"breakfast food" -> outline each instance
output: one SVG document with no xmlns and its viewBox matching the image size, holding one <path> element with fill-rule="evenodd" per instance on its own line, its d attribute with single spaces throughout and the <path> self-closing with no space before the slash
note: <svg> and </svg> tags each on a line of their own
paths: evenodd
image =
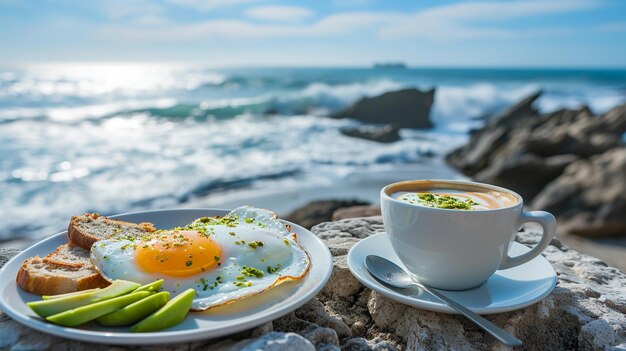
<svg viewBox="0 0 626 351">
<path fill-rule="evenodd" d="M 46 320 L 64 326 L 77 326 L 115 311 L 134 302 L 141 300 L 151 295 L 151 293 L 146 291 L 139 291 L 106 300 L 72 309 L 46 317 Z"/>
<path fill-rule="evenodd" d="M 108 287 L 104 289 L 93 289 L 88 292 L 64 294 L 52 296 L 40 301 L 29 302 L 27 305 L 40 316 L 52 323 L 68 327 L 75 327 L 94 320 L 99 324 L 105 326 L 125 326 L 135 324 L 130 328 L 130 332 L 147 332 L 156 331 L 171 327 L 183 321 L 190 309 L 195 293 L 194 289 L 189 289 L 169 301 L 170 292 L 155 292 L 161 287 L 162 281 L 158 281 L 142 286 L 137 283 L 120 280 L 116 280 Z"/>
<path fill-rule="evenodd" d="M 25 290 L 43 295 L 42 300 L 26 303 L 34 312 L 51 323 L 71 327 L 94 321 L 104 326 L 131 326 L 131 332 L 149 332 L 171 327 L 181 322 L 191 310 L 199 311 L 231 303 L 262 292 L 285 282 L 299 280 L 308 273 L 310 266 L 309 256 L 299 244 L 295 233 L 271 211 L 246 206 L 235 209 L 225 216 L 199 218 L 186 226 L 167 230 L 157 230 L 149 223 L 138 224 L 113 220 L 94 214 L 72 217 L 68 231 L 68 242 L 43 258 L 36 256 L 25 260 L 17 276 L 17 283 Z"/>
<path fill-rule="evenodd" d="M 26 259 L 18 272 L 16 279 L 17 284 L 25 291 L 42 295 L 50 295 L 67 293 L 82 290 L 107 286 L 109 284 L 94 268 L 89 256 L 89 251 L 83 249 L 70 244 L 65 244 L 58 247 L 54 252 L 49 254 L 43 258 L 37 256 Z"/>
<path fill-rule="evenodd" d="M 115 220 L 93 213 L 72 217 L 68 229 L 68 238 L 71 242 L 60 246 L 53 252 L 42 258 L 38 256 L 29 258 L 24 261 L 16 279 L 18 285 L 25 291 L 41 295 L 53 295 L 106 286 L 110 283 L 95 270 L 90 258 L 90 249 L 93 243 L 102 239 L 117 235 L 134 236 L 140 236 L 155 230 L 151 223 L 143 223 L 139 224 Z"/>
<path fill-rule="evenodd" d="M 27 305 L 41 317 L 45 317 L 76 308 L 109 299 L 129 293 L 140 287 L 140 284 L 128 281 L 118 280 L 106 288 L 90 292 L 86 292 L 75 294 L 71 294 L 61 297 L 27 303 Z"/>
<path fill-rule="evenodd" d="M 169 292 L 164 291 L 157 293 L 119 309 L 111 313 L 102 316 L 96 319 L 97 323 L 104 326 L 124 326 L 133 324 L 140 321 L 165 305 L 169 300 L 170 296 Z"/>
<path fill-rule="evenodd" d="M 491 189 L 484 189 L 479 187 L 455 188 L 443 188 L 423 186 L 415 189 L 401 189 L 391 194 L 392 198 L 414 205 L 429 207 L 446 209 L 469 210 L 479 210 L 494 209 L 512 206 L 518 203 L 518 199 L 514 196 L 508 193 L 496 191 Z"/>
<path fill-rule="evenodd" d="M 168 302 L 161 308 L 130 328 L 132 332 L 149 332 L 156 331 L 168 328 L 178 324 L 183 321 L 189 311 L 196 293 L 193 289 L 187 289 L 176 297 Z"/>
<path fill-rule="evenodd" d="M 259 293 L 285 282 L 300 279 L 308 272 L 310 264 L 309 256 L 297 242 L 296 235 L 271 211 L 249 207 L 241 207 L 222 217 L 203 217 L 184 227 L 150 233 L 139 237 L 116 236 L 99 242 L 91 248 L 91 258 L 97 270 L 106 280 L 126 279 L 144 284 L 163 278 L 163 290 L 175 294 L 184 289 L 194 288 L 196 294 L 192 304 L 192 310 L 204 310 L 233 302 Z"/>
<path fill-rule="evenodd" d="M 75 216 L 71 218 L 68 228 L 68 237 L 71 242 L 89 251 L 96 241 L 118 235 L 131 236 L 141 236 L 156 230 L 151 223 L 139 223 L 139 224 L 110 219 L 104 216 L 101 216 L 96 213 Z"/>
</svg>

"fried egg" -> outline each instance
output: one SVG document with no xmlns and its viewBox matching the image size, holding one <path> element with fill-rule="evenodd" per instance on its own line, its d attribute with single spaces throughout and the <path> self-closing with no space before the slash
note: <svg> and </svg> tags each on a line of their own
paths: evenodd
<svg viewBox="0 0 626 351">
<path fill-rule="evenodd" d="M 246 206 L 235 209 L 223 217 L 208 217 L 200 218 L 184 227 L 163 231 L 159 231 L 137 238 L 119 236 L 96 242 L 91 249 L 91 259 L 99 273 L 107 280 L 123 279 L 145 284 L 163 278 L 163 290 L 175 294 L 193 287 L 197 293 L 191 310 L 205 310 L 233 302 L 262 292 L 282 283 L 302 279 L 309 270 L 310 260 L 305 250 L 298 244 L 296 234 L 290 232 L 290 227 L 277 219 L 276 214 L 270 211 Z"/>
</svg>

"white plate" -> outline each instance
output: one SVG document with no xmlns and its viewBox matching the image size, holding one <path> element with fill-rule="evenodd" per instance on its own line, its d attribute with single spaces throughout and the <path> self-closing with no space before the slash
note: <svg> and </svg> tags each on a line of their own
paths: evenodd
<svg viewBox="0 0 626 351">
<path fill-rule="evenodd" d="M 223 336 L 251 328 L 280 317 L 299 307 L 314 297 L 323 287 L 331 275 L 333 264 L 329 250 L 319 238 L 305 228 L 292 224 L 292 230 L 297 233 L 298 242 L 306 249 L 311 259 L 311 269 L 302 281 L 284 284 L 263 293 L 232 304 L 202 312 L 190 313 L 182 323 L 165 331 L 148 333 L 129 333 L 127 328 L 104 328 L 92 323 L 79 328 L 69 328 L 47 323 L 26 306 L 26 302 L 39 300 L 40 296 L 24 292 L 15 284 L 15 277 L 24 259 L 37 255 L 43 256 L 53 251 L 58 246 L 67 242 L 66 232 L 59 233 L 34 245 L 20 253 L 5 265 L 0 273 L 0 309 L 17 321 L 29 327 L 46 333 L 77 340 L 110 344 L 136 344 L 141 345 L 186 342 Z M 206 209 L 174 209 L 132 213 L 119 215 L 110 217 L 132 222 L 152 222 L 158 228 L 171 228 L 184 225 L 199 217 L 228 214 L 228 210 Z"/>
<path fill-rule="evenodd" d="M 508 270 L 499 270 L 492 276 L 481 287 L 465 291 L 441 291 L 447 296 L 463 305 L 476 313 L 483 314 L 492 314 L 515 310 L 528 306 L 539 301 L 548 295 L 556 285 L 557 279 L 555 272 L 551 264 L 541 255 L 526 263 Z M 379 293 L 389 298 L 408 305 L 439 312 L 450 313 L 457 312 L 430 294 L 417 287 L 404 289 L 394 288 L 384 285 L 370 275 L 365 266 L 365 259 L 367 255 L 376 254 L 390 260 L 406 269 L 402 264 L 393 249 L 385 232 L 367 238 L 354 245 L 348 254 L 348 266 L 353 275 L 366 286 Z M 524 245 L 514 242 L 510 249 L 510 255 L 514 256 L 531 250 Z"/>
</svg>

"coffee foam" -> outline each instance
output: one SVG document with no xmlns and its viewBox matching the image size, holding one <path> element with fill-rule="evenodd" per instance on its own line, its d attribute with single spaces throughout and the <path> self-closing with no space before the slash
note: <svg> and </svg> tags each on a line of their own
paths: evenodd
<svg viewBox="0 0 626 351">
<path fill-rule="evenodd" d="M 473 210 L 483 210 L 503 208 L 513 206 L 521 201 L 513 194 L 477 185 L 440 181 L 410 181 L 393 184 L 386 189 L 386 194 L 396 199 L 408 194 L 431 193 L 450 196 L 463 201 L 470 199 L 479 204 L 471 206 Z M 422 206 L 416 202 L 415 206 Z"/>
</svg>

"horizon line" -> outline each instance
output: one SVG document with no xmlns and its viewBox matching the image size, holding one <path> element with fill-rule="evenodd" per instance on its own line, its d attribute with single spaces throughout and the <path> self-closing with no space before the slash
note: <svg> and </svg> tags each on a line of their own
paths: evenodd
<svg viewBox="0 0 626 351">
<path fill-rule="evenodd" d="M 503 65 L 499 64 L 489 65 L 458 65 L 454 64 L 446 65 L 431 65 L 427 64 L 419 65 L 414 65 L 400 61 L 376 61 L 369 64 L 357 64 L 353 65 L 343 64 L 329 64 L 307 65 L 289 63 L 266 65 L 268 64 L 218 64 L 206 62 L 192 61 L 156 61 L 134 60 L 111 60 L 107 61 L 89 60 L 74 61 L 70 60 L 64 61 L 56 60 L 52 61 L 10 62 L 0 62 L 0 67 L 12 66 L 16 67 L 25 66 L 84 65 L 160 65 L 183 66 L 200 66 L 205 68 L 224 69 L 274 69 L 289 68 L 312 69 L 320 68 L 335 69 L 376 69 L 380 70 L 399 71 L 406 69 L 479 69 L 506 70 L 506 69 L 519 70 L 626 70 L 626 65 L 622 66 L 615 66 L 611 65 L 605 66 L 565 65 L 560 66 L 552 65 Z M 388 63 L 405 65 L 404 67 L 376 68 L 375 65 Z"/>
</svg>

